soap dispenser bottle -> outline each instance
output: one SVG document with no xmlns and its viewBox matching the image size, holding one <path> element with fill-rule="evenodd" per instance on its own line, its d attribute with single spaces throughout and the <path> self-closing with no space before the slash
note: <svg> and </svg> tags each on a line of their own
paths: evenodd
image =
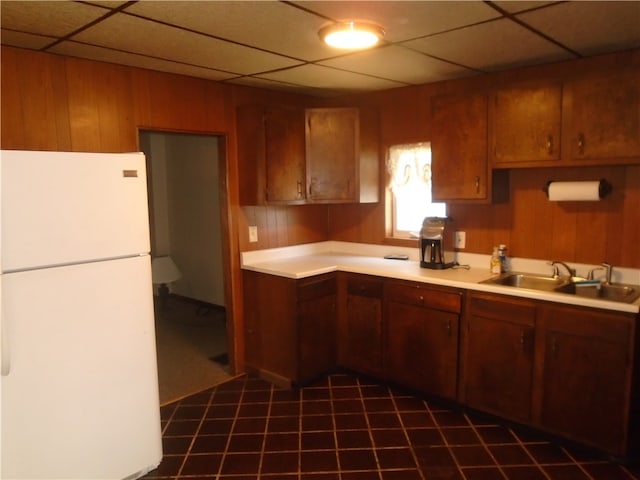
<svg viewBox="0 0 640 480">
<path fill-rule="evenodd" d="M 500 274 L 501 272 L 501 263 L 498 250 L 498 247 L 494 246 L 490 261 L 490 273 L 493 274 Z"/>
</svg>

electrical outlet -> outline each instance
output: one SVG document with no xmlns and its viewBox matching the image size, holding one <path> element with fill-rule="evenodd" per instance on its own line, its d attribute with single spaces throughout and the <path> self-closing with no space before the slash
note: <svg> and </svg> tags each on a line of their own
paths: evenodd
<svg viewBox="0 0 640 480">
<path fill-rule="evenodd" d="M 464 249 L 466 245 L 466 232 L 460 231 L 456 231 L 455 234 L 454 244 L 454 248 L 460 249 Z"/>
<path fill-rule="evenodd" d="M 254 243 L 258 242 L 258 227 L 256 226 L 250 226 L 248 227 L 249 231 L 249 241 L 250 243 Z"/>
</svg>

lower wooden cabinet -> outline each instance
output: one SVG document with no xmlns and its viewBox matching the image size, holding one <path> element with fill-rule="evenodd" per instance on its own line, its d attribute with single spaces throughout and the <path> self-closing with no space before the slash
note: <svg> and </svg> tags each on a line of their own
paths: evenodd
<svg viewBox="0 0 640 480">
<path fill-rule="evenodd" d="M 336 364 L 335 334 L 337 311 L 337 284 L 335 274 L 320 275 L 299 280 L 249 271 L 243 273 L 244 288 L 246 368 L 282 386 L 301 385 L 334 368 Z"/>
<path fill-rule="evenodd" d="M 595 447 L 617 457 L 630 458 L 640 444 L 640 395 L 637 314 L 566 305 L 516 297 L 343 272 L 320 275 L 298 280 L 244 270 L 246 369 L 284 386 L 301 385 L 338 366 L 344 367 L 444 398 Z"/>
<path fill-rule="evenodd" d="M 462 336 L 462 371 L 460 393 L 460 401 L 473 407 L 510 419 L 522 422 L 531 422 L 532 391 L 534 364 L 533 353 L 534 330 L 536 309 L 533 303 L 509 297 L 502 297 L 472 293 L 467 296 L 466 314 Z"/>
<path fill-rule="evenodd" d="M 544 429 L 602 449 L 616 455 L 626 456 L 629 445 L 633 419 L 637 417 L 640 409 L 633 397 L 633 348 L 635 333 L 635 315 L 589 309 L 545 305 L 539 309 L 539 355 L 542 361 L 538 394 L 540 412 L 538 422 Z"/>
<path fill-rule="evenodd" d="M 338 329 L 339 363 L 341 366 L 361 372 L 378 376 L 382 375 L 382 342 L 383 326 L 382 309 L 383 279 L 371 276 L 352 274 L 343 274 L 340 278 L 341 303 L 340 322 Z"/>
<path fill-rule="evenodd" d="M 385 285 L 384 299 L 385 311 L 385 375 L 388 380 L 438 396 L 450 399 L 456 399 L 456 391 L 458 356 L 458 339 L 459 317 L 462 301 L 462 292 L 435 288 L 413 283 L 394 283 L 390 282 Z"/>
<path fill-rule="evenodd" d="M 469 292 L 466 303 L 466 311 L 463 321 L 461 350 L 460 403 L 532 426 L 597 448 L 619 457 L 629 457 L 640 428 L 640 406 L 637 401 L 637 367 L 639 360 L 635 348 L 637 314 L 557 304 L 497 295 Z"/>
</svg>

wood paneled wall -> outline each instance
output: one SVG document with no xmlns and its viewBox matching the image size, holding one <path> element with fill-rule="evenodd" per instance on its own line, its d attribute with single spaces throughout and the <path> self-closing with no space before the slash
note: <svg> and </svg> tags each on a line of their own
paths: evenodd
<svg viewBox="0 0 640 480">
<path fill-rule="evenodd" d="M 230 322 L 230 350 L 237 371 L 243 371 L 244 347 L 242 332 L 243 325 L 240 251 L 277 247 L 332 239 L 381 244 L 385 243 L 385 204 L 252 207 L 238 205 L 238 177 L 235 126 L 235 107 L 247 103 L 306 105 L 369 105 L 379 109 L 381 124 L 381 152 L 390 144 L 430 139 L 429 98 L 436 93 L 451 90 L 483 88 L 492 83 L 552 74 L 557 69 L 579 69 L 584 62 L 522 70 L 439 84 L 420 86 L 327 101 L 302 96 L 228 85 L 200 79 L 7 47 L 1 47 L 0 148 L 5 149 L 115 152 L 138 151 L 138 129 L 145 129 L 224 135 L 225 178 L 223 208 L 225 274 L 230 283 L 225 301 Z M 492 244 L 508 243 L 511 255 L 591 263 L 607 260 L 617 266 L 640 267 L 640 165 L 594 169 L 520 170 L 511 172 L 511 198 L 508 204 L 475 206 L 451 205 L 452 229 L 467 230 L 467 252 L 489 253 Z M 548 179 L 600 178 L 607 177 L 615 185 L 612 196 L 597 204 L 552 204 L 546 201 L 541 189 Z M 630 62 L 640 63 L 639 51 L 597 59 L 598 68 L 614 69 Z M 248 243 L 248 225 L 259 225 L 259 242 Z"/>
<path fill-rule="evenodd" d="M 322 101 L 301 96 L 227 85 L 205 80 L 59 56 L 2 46 L 2 102 L 1 147 L 12 149 L 95 151 L 130 151 L 138 149 L 138 128 L 226 135 L 229 199 L 227 224 L 232 240 L 229 253 L 235 271 L 239 251 L 285 246 L 330 239 L 385 244 L 385 204 L 251 207 L 237 205 L 238 173 L 236 159 L 235 106 L 246 103 L 314 105 L 371 105 L 380 111 L 381 154 L 390 144 L 426 140 L 430 137 L 430 96 L 447 92 L 483 89 L 495 84 L 556 75 L 572 71 L 578 74 L 595 69 L 615 69 L 625 65 L 640 63 L 640 50 L 573 62 L 529 68 L 453 81 Z M 506 242 L 512 255 L 536 258 L 559 258 L 571 262 L 598 263 L 606 259 L 615 265 L 640 268 L 639 238 L 640 212 L 640 173 L 637 166 L 615 166 L 599 169 L 531 169 L 510 171 L 510 202 L 496 205 L 451 205 L 452 229 L 467 231 L 467 252 L 488 253 L 494 244 Z M 541 189 L 549 178 L 579 179 L 607 177 L 614 183 L 614 193 L 598 204 L 559 204 L 547 202 Z M 248 225 L 259 226 L 259 242 L 248 243 Z M 382 154 L 382 172 L 386 171 Z"/>
<path fill-rule="evenodd" d="M 511 256 L 594 264 L 607 261 L 615 265 L 640 269 L 640 158 L 639 165 L 594 167 L 514 169 L 509 172 L 510 197 L 507 203 L 488 205 L 450 204 L 447 211 L 452 219 L 446 241 L 447 249 L 453 249 L 453 230 L 467 231 L 465 252 L 491 254 L 492 246 L 505 243 Z M 365 105 L 377 108 L 380 114 L 381 136 L 381 172 L 386 172 L 384 156 L 387 146 L 400 143 L 429 140 L 431 130 L 430 97 L 445 93 L 478 91 L 513 82 L 586 75 L 598 71 L 614 71 L 619 68 L 640 67 L 640 50 L 575 61 L 528 68 L 458 80 L 337 99 L 330 102 L 336 105 Z M 418 242 L 396 242 L 385 237 L 385 205 L 380 205 L 329 206 L 329 234 L 331 239 L 366 243 L 412 245 Z M 542 190 L 548 180 L 595 180 L 606 177 L 615 187 L 612 194 L 599 202 L 549 202 Z"/>
<path fill-rule="evenodd" d="M 243 103 L 286 104 L 307 104 L 314 100 L 303 96 L 229 85 L 201 79 L 42 53 L 3 46 L 1 50 L 0 147 L 5 149 L 112 152 L 138 151 L 138 129 L 198 133 L 224 136 L 222 157 L 226 157 L 225 168 L 221 175 L 225 178 L 222 219 L 224 236 L 230 241 L 224 243 L 225 274 L 230 283 L 225 300 L 230 328 L 230 352 L 238 370 L 242 372 L 244 355 L 242 335 L 235 335 L 234 330 L 242 331 L 242 292 L 240 262 L 241 246 L 248 244 L 247 222 L 244 211 L 238 204 L 238 172 L 236 156 L 235 107 Z M 313 210 L 308 216 L 291 206 L 292 214 L 286 213 L 290 208 L 264 210 L 264 218 L 284 216 L 288 222 L 276 224 L 271 246 L 328 239 L 326 207 L 318 214 Z"/>
</svg>

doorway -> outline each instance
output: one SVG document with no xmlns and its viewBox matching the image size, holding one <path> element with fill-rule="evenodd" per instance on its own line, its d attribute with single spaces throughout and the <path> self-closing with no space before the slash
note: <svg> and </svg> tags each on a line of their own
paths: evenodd
<svg viewBox="0 0 640 480">
<path fill-rule="evenodd" d="M 229 378 L 225 298 L 225 284 L 222 253 L 224 239 L 222 233 L 220 192 L 222 165 L 224 159 L 223 136 L 144 130 L 139 133 L 139 144 L 147 159 L 147 166 L 152 258 L 170 257 L 180 273 L 180 278 L 168 284 L 170 296 L 162 301 L 159 297 L 158 285 L 154 285 L 158 369 L 161 404 L 166 404 L 225 381 Z"/>
</svg>

